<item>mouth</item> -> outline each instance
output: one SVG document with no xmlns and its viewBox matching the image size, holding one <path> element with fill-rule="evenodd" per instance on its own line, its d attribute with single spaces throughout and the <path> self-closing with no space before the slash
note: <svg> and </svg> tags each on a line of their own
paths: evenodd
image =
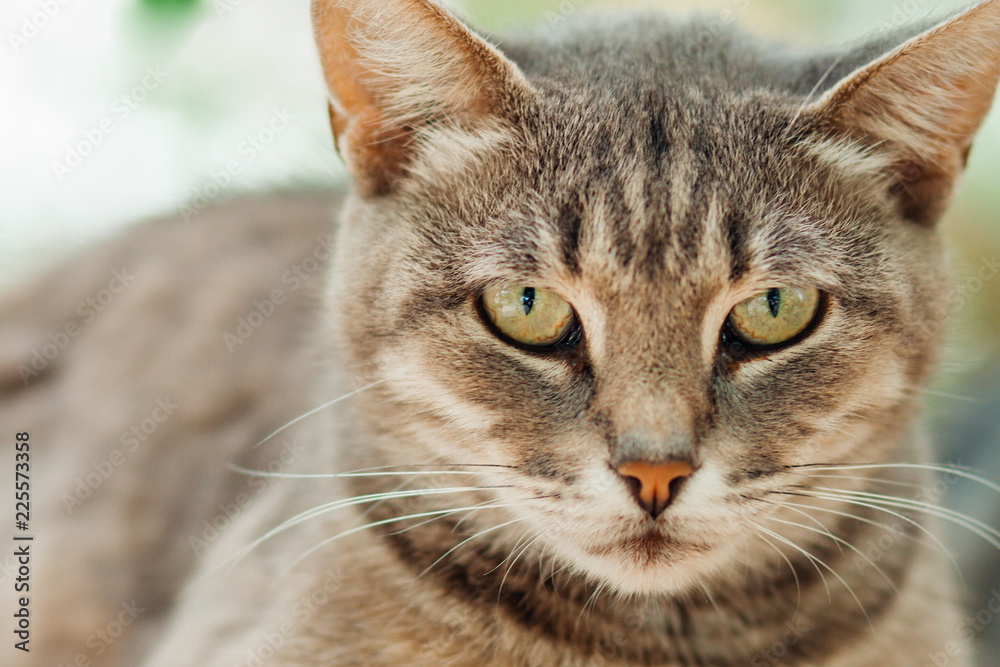
<svg viewBox="0 0 1000 667">
<path fill-rule="evenodd" d="M 640 567 L 659 566 L 676 563 L 690 557 L 710 550 L 710 546 L 681 540 L 658 528 L 650 527 L 635 534 L 614 540 L 608 543 L 592 547 L 587 550 L 589 555 L 601 558 L 628 559 Z"/>
</svg>

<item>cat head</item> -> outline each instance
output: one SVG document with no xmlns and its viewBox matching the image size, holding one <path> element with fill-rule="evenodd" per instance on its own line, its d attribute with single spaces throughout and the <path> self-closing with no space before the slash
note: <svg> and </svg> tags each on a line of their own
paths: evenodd
<svg viewBox="0 0 1000 667">
<path fill-rule="evenodd" d="M 758 520 L 775 510 L 766 499 L 801 482 L 797 465 L 890 461 L 909 456 L 900 440 L 917 392 L 932 368 L 947 309 L 948 285 L 934 228 L 955 187 L 1000 75 L 1000 0 L 993 0 L 872 57 L 870 46 L 826 58 L 794 60 L 755 51 L 730 34 L 709 45 L 663 18 L 580 19 L 581 25 L 498 48 L 426 0 L 313 0 L 314 24 L 327 84 L 335 142 L 354 179 L 355 194 L 344 211 L 327 307 L 353 368 L 380 382 L 365 398 L 379 464 L 502 465 L 480 477 L 498 487 L 485 493 L 546 540 L 548 549 L 583 574 L 628 593 L 686 588 L 697 576 L 731 562 Z"/>
</svg>

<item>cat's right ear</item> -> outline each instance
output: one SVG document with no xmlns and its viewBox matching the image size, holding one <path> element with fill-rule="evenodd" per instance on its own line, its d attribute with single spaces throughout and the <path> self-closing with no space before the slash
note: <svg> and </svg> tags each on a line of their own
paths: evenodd
<svg viewBox="0 0 1000 667">
<path fill-rule="evenodd" d="M 518 108 L 530 92 L 528 83 L 515 65 L 449 13 L 426 0 L 312 0 L 313 27 L 330 96 L 330 116 L 336 145 L 354 178 L 357 189 L 365 196 L 387 195 L 428 151 L 452 151 L 437 161 L 457 163 L 469 156 L 461 154 L 488 140 L 495 140 L 512 126 Z"/>
</svg>

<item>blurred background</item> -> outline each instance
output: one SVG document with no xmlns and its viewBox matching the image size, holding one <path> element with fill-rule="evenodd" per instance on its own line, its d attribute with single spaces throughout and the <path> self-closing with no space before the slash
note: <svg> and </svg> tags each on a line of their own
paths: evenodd
<svg viewBox="0 0 1000 667">
<path fill-rule="evenodd" d="M 191 213 L 211 201 L 262 189 L 329 186 L 345 178 L 330 137 L 323 88 L 309 27 L 308 0 L 251 3 L 241 0 L 4 0 L 0 9 L 0 279 L 0 288 L 8 288 L 63 257 L 137 220 L 154 215 Z M 959 306 L 947 363 L 927 399 L 944 461 L 980 468 L 1000 480 L 1000 186 L 1000 113 L 993 114 L 982 132 L 969 163 L 968 177 L 943 226 L 954 260 Z M 739 23 L 759 33 L 806 48 L 854 41 L 931 16 L 946 16 L 971 3 L 952 0 L 814 0 L 663 0 L 643 3 L 685 13 L 696 9 L 718 25 Z M 638 6 L 627 0 L 467 0 L 449 3 L 476 25 L 501 34 L 525 23 L 557 22 L 581 10 Z M 952 537 L 976 606 L 1000 588 L 1000 551 L 957 531 Z M 958 484 L 948 493 L 947 504 L 993 526 L 1000 526 L 1000 493 L 974 485 Z M 1000 665 L 1000 644 L 994 643 L 984 664 Z M 1000 635 L 998 622 L 976 633 L 982 639 Z M 229 177 L 224 168 L 236 160 L 240 174 Z"/>
<path fill-rule="evenodd" d="M 0 17 L 0 285 L 11 284 L 53 258 L 147 215 L 178 211 L 201 198 L 231 197 L 241 192 L 294 184 L 323 187 L 344 177 L 332 148 L 319 73 L 308 22 L 308 0 L 265 2 L 221 0 L 3 0 Z M 789 0 L 646 0 L 680 13 L 697 9 L 720 25 L 737 22 L 768 36 L 805 47 L 848 42 L 930 16 L 944 16 L 969 3 L 952 0 L 900 0 L 891 4 L 864 0 L 793 1 Z M 1000 218 L 989 214 L 1000 206 L 1000 193 L 995 176 L 1000 165 L 1000 114 L 994 114 L 978 140 L 965 185 L 945 224 L 960 270 L 971 276 L 1000 248 Z M 641 4 L 626 0 L 451 0 L 475 25 L 501 33 L 524 23 L 551 22 L 594 7 L 622 8 Z M 985 305 L 1000 303 L 1000 280 L 989 280 L 971 297 L 967 316 L 1000 332 L 1000 311 Z M 245 140 L 265 127 L 277 110 L 291 119 L 263 150 L 247 149 Z M 233 158 L 241 162 L 241 174 L 223 186 L 218 172 Z M 992 334 L 982 347 L 996 349 L 998 336 Z"/>
</svg>

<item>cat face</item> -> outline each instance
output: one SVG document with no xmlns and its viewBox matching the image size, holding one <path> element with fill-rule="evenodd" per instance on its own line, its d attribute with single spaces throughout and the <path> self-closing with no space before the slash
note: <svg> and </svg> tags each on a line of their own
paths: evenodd
<svg viewBox="0 0 1000 667">
<path fill-rule="evenodd" d="M 556 66 L 589 46 L 567 43 L 543 53 L 515 47 L 516 65 L 464 30 L 454 49 L 434 53 L 441 72 L 414 66 L 429 83 L 418 90 L 400 75 L 372 86 L 370 60 L 381 55 L 406 72 L 403 50 L 375 50 L 372 35 L 352 36 L 342 9 L 317 5 L 318 33 L 336 32 L 339 52 L 325 57 L 337 143 L 360 185 L 343 218 L 339 251 L 327 301 L 355 368 L 363 368 L 381 385 L 365 398 L 386 464 L 493 465 L 498 472 L 482 472 L 485 502 L 499 502 L 561 562 L 624 593 L 677 591 L 739 561 L 763 517 L 775 514 L 774 493 L 794 493 L 802 478 L 798 466 L 822 463 L 875 463 L 898 458 L 899 428 L 931 366 L 946 306 L 947 285 L 931 224 L 955 175 L 948 165 L 966 148 L 901 138 L 905 129 L 866 125 L 868 105 L 904 105 L 878 87 L 880 77 L 894 85 L 911 74 L 891 56 L 850 74 L 817 100 L 720 78 L 710 57 L 697 61 L 680 84 L 656 81 L 656 59 L 672 29 L 664 22 L 630 45 L 651 71 L 603 76 Z M 642 501 L 644 479 L 621 472 L 627 463 L 685 466 L 663 484 L 655 510 Z M 416 27 L 397 39 L 453 39 L 457 21 L 418 2 Z M 382 127 L 386 115 L 366 115 L 365 103 L 397 113 L 402 120 Z M 377 19 L 391 27 L 395 10 L 384 9 Z"/>
<path fill-rule="evenodd" d="M 359 204 L 344 233 L 351 250 L 338 257 L 352 302 L 350 313 L 358 362 L 374 363 L 390 402 L 410 406 L 400 441 L 419 433 L 427 460 L 502 464 L 516 471 L 495 482 L 514 485 L 500 494 L 566 557 L 628 591 L 649 590 L 679 580 L 675 572 L 722 561 L 721 553 L 740 548 L 750 520 L 773 509 L 764 500 L 776 489 L 792 491 L 802 478 L 791 466 L 821 462 L 877 462 L 891 455 L 892 441 L 872 441 L 881 426 L 897 420 L 926 370 L 935 340 L 920 325 L 934 320 L 943 284 L 931 232 L 900 219 L 884 197 L 872 192 L 851 161 L 830 161 L 831 146 L 794 137 L 780 151 L 757 140 L 788 126 L 788 117 L 750 114 L 760 100 L 747 99 L 724 114 L 683 104 L 635 105 L 611 123 L 601 108 L 571 121 L 556 102 L 540 112 L 535 126 L 499 149 L 480 155 L 476 166 L 427 190 L 414 189 L 396 206 Z M 495 285 L 508 285 L 523 302 L 523 289 L 546 290 L 571 309 L 572 328 L 549 345 L 528 345 L 503 334 L 484 307 L 483 296 Z M 780 287 L 817 289 L 819 304 L 801 335 L 771 346 L 745 341 L 734 329 L 731 314 L 743 302 Z M 624 460 L 687 461 L 695 471 L 679 485 L 673 502 L 655 520 L 636 502 L 630 482 L 615 470 Z M 642 119 L 668 118 L 654 129 Z M 607 138 L 597 148 L 587 136 Z"/>
</svg>

